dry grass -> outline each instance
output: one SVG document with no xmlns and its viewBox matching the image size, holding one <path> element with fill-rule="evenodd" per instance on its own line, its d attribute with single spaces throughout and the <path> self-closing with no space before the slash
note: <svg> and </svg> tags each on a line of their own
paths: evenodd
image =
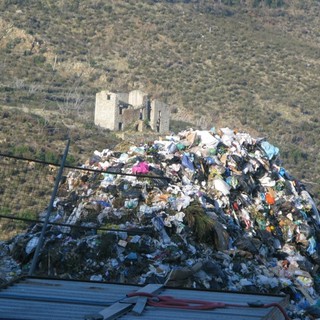
<svg viewBox="0 0 320 320">
<path fill-rule="evenodd" d="M 78 118 L 77 125 L 83 124 L 82 128 L 91 128 L 87 132 L 69 128 L 78 139 L 81 152 L 92 152 L 92 142 L 98 139 L 92 130 L 94 101 L 94 94 L 101 89 L 122 90 L 141 89 L 159 97 L 172 105 L 178 111 L 172 115 L 175 120 L 173 130 L 192 123 L 196 127 L 228 126 L 265 136 L 273 143 L 280 147 L 285 166 L 295 176 L 306 183 L 316 195 L 319 191 L 320 163 L 318 138 L 320 131 L 318 94 L 320 90 L 319 37 L 319 1 L 285 1 L 286 6 L 274 9 L 262 5 L 256 8 L 252 7 L 253 1 L 246 1 L 246 5 L 221 6 L 203 1 L 186 3 L 182 0 L 171 3 L 164 1 L 88 1 L 80 3 L 72 0 L 67 3 L 52 1 L 7 1 L 2 9 L 2 17 L 0 21 L 0 73 L 7 75 L 1 79 L 0 94 L 0 104 L 58 112 L 58 122 Z M 4 136 L 10 144 L 13 134 Z M 18 122 L 14 130 L 15 135 L 19 134 Z M 25 134 L 22 130 L 21 140 L 25 139 Z"/>
</svg>

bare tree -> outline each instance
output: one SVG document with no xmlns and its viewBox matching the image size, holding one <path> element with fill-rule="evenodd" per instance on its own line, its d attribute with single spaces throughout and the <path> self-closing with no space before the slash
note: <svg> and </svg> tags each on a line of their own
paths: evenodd
<svg viewBox="0 0 320 320">
<path fill-rule="evenodd" d="M 84 109 L 85 106 L 87 102 L 87 99 L 80 91 L 79 83 L 80 81 L 76 83 L 66 92 L 64 97 L 63 102 L 57 103 L 57 105 L 61 113 L 65 115 L 68 114 L 72 113 L 74 115 L 79 116 L 83 113 Z"/>
</svg>

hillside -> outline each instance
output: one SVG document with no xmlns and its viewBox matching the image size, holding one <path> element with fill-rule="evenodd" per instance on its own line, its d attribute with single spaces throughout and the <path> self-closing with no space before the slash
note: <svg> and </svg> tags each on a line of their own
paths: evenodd
<svg viewBox="0 0 320 320">
<path fill-rule="evenodd" d="M 33 144 L 33 150 L 44 148 L 44 152 L 61 152 L 61 148 L 54 144 L 55 138 L 62 130 L 51 130 L 51 135 L 43 134 L 37 135 L 34 130 L 40 130 L 37 125 L 26 126 L 16 110 L 27 111 L 26 116 L 36 113 L 41 127 L 62 127 L 76 137 L 73 144 L 75 158 L 80 154 L 90 155 L 93 149 L 106 143 L 106 135 L 93 126 L 94 94 L 101 89 L 120 90 L 141 89 L 171 104 L 174 120 L 172 130 L 186 126 L 190 123 L 195 127 L 207 128 L 227 126 L 265 137 L 280 148 L 285 168 L 309 187 L 315 195 L 319 192 L 320 167 L 318 138 L 320 131 L 319 117 L 320 67 L 319 1 L 127 1 L 51 1 L 6 0 L 0 2 L 0 103 L 4 115 L 10 109 L 16 119 L 9 127 L 12 134 L 3 133 L 3 115 L 1 122 L 1 153 L 12 152 L 17 143 L 27 146 Z"/>
</svg>

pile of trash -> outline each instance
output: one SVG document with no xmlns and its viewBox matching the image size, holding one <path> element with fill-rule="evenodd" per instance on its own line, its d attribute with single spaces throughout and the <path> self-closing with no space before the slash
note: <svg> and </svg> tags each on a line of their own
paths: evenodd
<svg viewBox="0 0 320 320">
<path fill-rule="evenodd" d="M 317 307 L 320 291 L 319 265 L 320 261 L 320 217 L 316 204 L 304 186 L 283 168 L 278 149 L 265 139 L 255 139 L 248 134 L 225 128 L 212 130 L 188 130 L 139 146 L 131 146 L 125 151 L 106 150 L 94 152 L 93 156 L 82 166 L 82 170 L 71 170 L 63 177 L 50 220 L 63 225 L 49 225 L 46 232 L 44 247 L 39 259 L 38 274 L 63 278 L 140 284 L 162 283 L 172 287 L 197 288 L 216 290 L 281 294 L 288 294 L 291 302 L 288 313 L 297 319 L 308 319 L 308 313 L 320 311 Z M 35 224 L 27 233 L 1 244 L 3 248 L 0 260 L 10 259 L 16 275 L 29 269 L 34 251 L 39 240 L 42 224 Z M 44 219 L 46 210 L 39 217 Z M 17 262 L 20 268 L 17 272 Z"/>
</svg>

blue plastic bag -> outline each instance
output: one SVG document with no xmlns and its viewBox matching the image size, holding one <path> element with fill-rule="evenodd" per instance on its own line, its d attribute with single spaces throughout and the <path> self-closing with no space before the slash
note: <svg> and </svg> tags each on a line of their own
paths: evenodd
<svg viewBox="0 0 320 320">
<path fill-rule="evenodd" d="M 187 168 L 191 170 L 192 171 L 194 171 L 195 170 L 194 165 L 192 161 L 188 155 L 186 154 L 184 154 L 182 158 L 182 165 Z"/>
<path fill-rule="evenodd" d="M 268 158 L 270 160 L 279 153 L 279 148 L 276 147 L 272 145 L 268 142 L 267 141 L 263 141 L 261 144 L 261 146 Z"/>
</svg>

